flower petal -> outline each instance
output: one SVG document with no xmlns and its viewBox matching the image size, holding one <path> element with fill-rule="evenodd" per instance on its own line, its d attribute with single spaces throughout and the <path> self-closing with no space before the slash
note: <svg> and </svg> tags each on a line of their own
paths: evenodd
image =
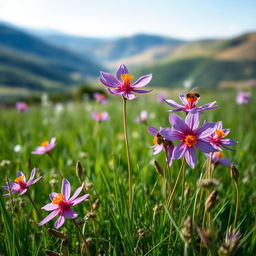
<svg viewBox="0 0 256 256">
<path fill-rule="evenodd" d="M 126 99 L 131 100 L 135 99 L 137 97 L 135 95 L 129 92 L 125 92 L 124 94 L 123 92 L 123 95 Z"/>
<path fill-rule="evenodd" d="M 70 209 L 69 209 L 64 212 L 64 216 L 69 218 L 72 219 L 76 218 L 78 215 L 74 210 Z"/>
<path fill-rule="evenodd" d="M 152 91 L 153 90 L 143 90 L 133 89 L 130 91 L 137 93 L 148 93 Z"/>
<path fill-rule="evenodd" d="M 186 94 L 180 94 L 179 97 L 181 101 L 185 106 L 186 104 L 187 106 L 188 102 L 186 98 Z"/>
<path fill-rule="evenodd" d="M 200 139 L 198 139 L 196 144 L 195 145 L 199 150 L 205 153 L 216 152 L 217 150 L 208 142 L 204 141 Z"/>
<path fill-rule="evenodd" d="M 33 168 L 31 172 L 30 177 L 28 182 L 32 180 L 33 180 L 34 177 L 36 172 L 36 168 Z"/>
<path fill-rule="evenodd" d="M 82 183 L 82 185 L 78 188 L 76 190 L 73 195 L 69 200 L 70 201 L 72 201 L 77 198 L 77 197 L 81 192 L 84 186 L 84 183 Z"/>
<path fill-rule="evenodd" d="M 159 153 L 163 150 L 163 142 L 162 144 L 153 146 L 154 151 L 153 154 L 154 155 L 158 154 Z"/>
<path fill-rule="evenodd" d="M 195 130 L 195 133 L 197 137 L 202 138 L 206 138 L 213 134 L 215 132 L 216 128 L 216 123 L 212 123 L 206 122 L 204 124 Z"/>
<path fill-rule="evenodd" d="M 169 105 L 175 108 L 183 108 L 183 106 L 179 104 L 175 101 L 170 99 L 169 100 L 165 100 L 164 98 L 164 102 L 165 102 Z"/>
<path fill-rule="evenodd" d="M 70 196 L 71 188 L 70 184 L 68 180 L 64 178 L 62 181 L 62 185 L 61 192 L 64 196 L 64 197 L 67 202 Z"/>
<path fill-rule="evenodd" d="M 121 76 L 123 74 L 128 74 L 129 72 L 125 65 L 123 63 L 122 66 L 121 64 L 119 68 L 118 68 L 116 72 L 116 76 L 119 81 L 122 81 Z"/>
<path fill-rule="evenodd" d="M 55 225 L 54 225 L 56 229 L 58 229 L 64 224 L 65 220 L 65 216 L 64 215 L 60 215 L 56 222 L 55 221 Z"/>
<path fill-rule="evenodd" d="M 100 72 L 103 79 L 100 79 L 101 82 L 105 85 L 109 87 L 116 87 L 121 84 L 120 83 L 113 75 L 112 75 L 108 73 L 104 72 Z M 101 81 L 104 80 L 104 83 Z"/>
<path fill-rule="evenodd" d="M 153 136 L 154 136 L 158 133 L 158 129 L 152 126 L 148 126 L 150 127 L 147 127 L 148 132 Z"/>
<path fill-rule="evenodd" d="M 232 146 L 237 144 L 238 142 L 231 139 L 221 139 L 221 144 L 227 146 Z"/>
<path fill-rule="evenodd" d="M 169 120 L 170 124 L 174 127 L 173 128 L 183 133 L 184 132 L 189 131 L 187 130 L 191 130 L 189 128 L 182 118 L 176 114 L 170 114 L 169 116 Z"/>
<path fill-rule="evenodd" d="M 182 158 L 185 153 L 185 152 L 187 148 L 187 146 L 183 143 L 185 142 L 181 142 L 175 146 L 173 152 L 173 159 L 176 160 Z"/>
<path fill-rule="evenodd" d="M 59 210 L 55 210 L 52 212 L 47 216 L 40 222 L 39 221 L 38 225 L 41 226 L 53 219 L 59 212 Z"/>
<path fill-rule="evenodd" d="M 196 157 L 196 152 L 194 148 L 195 147 L 188 147 L 185 153 L 186 162 L 192 167 L 190 168 L 194 168 L 197 160 Z"/>
<path fill-rule="evenodd" d="M 18 195 L 22 195 L 26 193 L 27 192 L 27 188 L 23 189 Z"/>
<path fill-rule="evenodd" d="M 152 74 L 147 74 L 149 75 L 145 75 L 139 78 L 136 82 L 132 84 L 132 87 L 139 88 L 139 87 L 143 87 L 148 84 L 151 80 L 152 78 Z"/>
<path fill-rule="evenodd" d="M 73 205 L 79 204 L 81 202 L 87 199 L 89 195 L 90 194 L 86 194 L 78 198 L 76 198 L 76 199 L 72 201 Z"/>
<path fill-rule="evenodd" d="M 48 211 L 52 211 L 57 209 L 58 207 L 59 209 L 59 205 L 57 204 L 47 203 L 49 204 L 47 204 L 40 209 L 42 209 Z"/>
<path fill-rule="evenodd" d="M 188 112 L 188 113 L 185 119 L 185 122 L 191 130 L 194 130 L 198 128 L 200 121 L 200 115 L 196 108 L 192 110 Z"/>
<path fill-rule="evenodd" d="M 166 140 L 173 141 L 182 139 L 182 135 L 178 130 L 171 128 L 164 128 L 160 130 L 161 137 L 162 135 Z"/>
<path fill-rule="evenodd" d="M 120 95 L 124 93 L 120 90 L 118 89 L 111 89 L 107 88 L 107 89 L 111 94 L 116 95 Z"/>
</svg>

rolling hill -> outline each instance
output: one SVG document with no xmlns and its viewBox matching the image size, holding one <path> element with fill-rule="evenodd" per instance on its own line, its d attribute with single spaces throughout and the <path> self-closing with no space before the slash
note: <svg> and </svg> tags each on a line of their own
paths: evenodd
<svg viewBox="0 0 256 256">
<path fill-rule="evenodd" d="M 17 87 L 28 88 L 34 90 L 53 89 L 57 89 L 76 84 L 88 77 L 93 77 L 97 76 L 101 66 L 86 58 L 59 47 L 53 46 L 37 38 L 12 27 L 0 24 L 0 85 L 7 87 Z"/>
</svg>

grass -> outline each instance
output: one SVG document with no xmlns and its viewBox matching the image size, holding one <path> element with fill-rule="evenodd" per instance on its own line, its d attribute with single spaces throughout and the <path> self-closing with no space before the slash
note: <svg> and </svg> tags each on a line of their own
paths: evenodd
<svg viewBox="0 0 256 256">
<path fill-rule="evenodd" d="M 155 158 L 167 173 L 167 177 L 171 176 L 173 185 L 179 171 L 181 161 L 174 161 L 170 171 L 166 171 L 165 155 L 152 156 L 152 151 L 148 146 L 152 145 L 152 137 L 147 131 L 146 126 L 169 127 L 167 105 L 157 103 L 153 95 L 144 95 L 133 101 L 127 102 L 127 118 L 133 180 L 133 194 L 132 215 L 129 216 L 127 164 L 122 119 L 122 98 L 113 98 L 108 105 L 100 105 L 90 102 L 65 105 L 65 111 L 57 114 L 53 107 L 31 106 L 30 111 L 26 113 L 19 113 L 13 109 L 2 109 L 0 117 L 0 135 L 1 141 L 0 154 L 1 160 L 11 160 L 9 165 L 0 165 L 3 185 L 7 178 L 12 181 L 16 178 L 17 171 L 21 170 L 28 176 L 34 166 L 38 168 L 38 173 L 44 175 L 42 180 L 30 187 L 31 196 L 39 209 L 49 202 L 49 194 L 53 191 L 60 192 L 61 182 L 57 172 L 62 171 L 71 184 L 73 193 L 80 183 L 76 175 L 76 163 L 79 159 L 85 171 L 81 179 L 86 181 L 86 188 L 90 195 L 90 200 L 75 206 L 74 210 L 79 213 L 80 227 L 88 242 L 91 255 L 200 255 L 200 237 L 195 229 L 189 243 L 183 236 L 184 220 L 195 212 L 195 225 L 202 226 L 205 191 L 199 211 L 200 191 L 195 184 L 205 171 L 205 156 L 201 153 L 197 155 L 199 160 L 194 170 L 186 165 L 186 180 L 191 192 L 181 200 L 182 182 L 178 184 L 171 210 L 166 207 L 162 194 L 162 178 L 154 169 Z M 200 105 L 209 101 L 217 100 L 219 109 L 204 112 L 201 120 L 216 121 L 222 120 L 225 127 L 232 128 L 229 137 L 239 141 L 235 152 L 226 152 L 227 156 L 233 159 L 240 173 L 239 184 L 240 201 L 236 228 L 240 229 L 242 236 L 236 255 L 253 255 L 256 246 L 255 211 L 255 180 L 253 174 L 256 168 L 255 161 L 256 144 L 255 129 L 256 112 L 253 100 L 249 105 L 239 106 L 235 104 L 235 93 L 230 91 L 211 93 L 202 93 Z M 11 198 L 0 197 L 0 255 L 44 255 L 49 250 L 66 255 L 80 255 L 82 241 L 72 221 L 68 219 L 60 229 L 67 237 L 65 241 L 48 233 L 46 228 L 53 228 L 54 220 L 39 228 L 37 224 L 41 219 L 36 213 L 26 195 L 20 196 L 15 195 Z M 218 249 L 224 240 L 227 228 L 234 223 L 236 191 L 227 167 L 219 166 L 212 175 L 221 182 L 217 189 L 220 198 L 211 212 L 213 230 L 216 234 L 213 239 L 214 255 L 218 255 Z M 47 155 L 32 155 L 31 151 L 43 141 L 52 137 L 57 137 L 57 145 L 52 152 L 53 163 Z M 109 122 L 100 123 L 98 129 L 91 117 L 91 110 L 107 110 L 112 118 Z M 133 123 L 141 110 L 145 110 L 151 113 L 147 125 Z M 13 147 L 18 144 L 22 146 L 21 152 L 14 152 Z M 100 202 L 99 208 L 95 209 L 92 205 L 98 198 Z M 210 255 L 210 250 L 201 248 L 202 255 Z M 40 210 L 44 218 L 48 212 Z M 177 95 L 169 95 L 169 98 L 177 98 Z"/>
</svg>

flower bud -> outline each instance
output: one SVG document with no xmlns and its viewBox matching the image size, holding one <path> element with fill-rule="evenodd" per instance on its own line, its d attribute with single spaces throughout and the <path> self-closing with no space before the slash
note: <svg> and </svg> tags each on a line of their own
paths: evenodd
<svg viewBox="0 0 256 256">
<path fill-rule="evenodd" d="M 155 169 L 159 175 L 163 177 L 164 176 L 163 171 L 163 170 L 160 166 L 158 162 L 157 162 L 155 159 L 154 164 Z"/>
<path fill-rule="evenodd" d="M 82 166 L 79 160 L 76 165 L 76 174 L 79 179 L 81 179 L 82 175 L 83 175 L 83 171 Z"/>
<path fill-rule="evenodd" d="M 234 179 L 237 183 L 239 176 L 239 172 L 235 166 L 233 165 L 231 165 L 230 171 L 230 175 L 232 179 Z"/>
<path fill-rule="evenodd" d="M 183 227 L 181 230 L 181 232 L 183 236 L 186 240 L 187 241 L 190 243 L 193 235 L 194 229 L 194 224 L 193 224 L 191 216 L 189 216 L 184 220 Z"/>
<path fill-rule="evenodd" d="M 205 202 L 205 207 L 207 212 L 211 212 L 210 211 L 215 205 L 217 201 L 217 198 L 218 192 L 214 190 L 215 191 L 212 191 L 208 197 Z"/>
<path fill-rule="evenodd" d="M 47 230 L 49 233 L 57 238 L 64 239 L 66 238 L 66 235 L 64 233 L 57 230 L 56 229 L 48 228 Z"/>
</svg>

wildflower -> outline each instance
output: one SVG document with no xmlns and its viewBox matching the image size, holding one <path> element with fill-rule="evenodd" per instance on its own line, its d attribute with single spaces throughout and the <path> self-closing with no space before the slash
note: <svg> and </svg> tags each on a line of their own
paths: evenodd
<svg viewBox="0 0 256 256">
<path fill-rule="evenodd" d="M 190 93 L 186 94 L 180 94 L 179 97 L 183 105 L 179 104 L 175 101 L 170 99 L 168 100 L 163 99 L 167 104 L 175 108 L 175 109 L 168 111 L 171 112 L 176 112 L 180 111 L 189 112 L 194 109 L 197 108 L 198 112 L 201 112 L 205 110 L 208 110 L 217 108 L 216 104 L 215 106 L 216 101 L 208 103 L 199 107 L 196 107 L 197 104 L 200 98 L 200 95 L 197 93 Z"/>
<path fill-rule="evenodd" d="M 93 94 L 94 99 L 98 102 L 103 104 L 107 104 L 108 102 L 106 98 L 105 94 L 97 92 Z"/>
<path fill-rule="evenodd" d="M 49 141 L 45 141 L 40 144 L 40 146 L 36 147 L 34 151 L 33 150 L 32 154 L 36 154 L 40 155 L 42 154 L 49 153 L 56 145 L 56 138 L 54 137 L 52 138 L 51 139 L 49 143 Z"/>
<path fill-rule="evenodd" d="M 15 145 L 13 149 L 14 151 L 14 152 L 18 153 L 22 151 L 22 146 L 18 144 L 16 145 Z"/>
<path fill-rule="evenodd" d="M 29 109 L 27 103 L 23 102 L 16 102 L 16 109 L 21 112 L 27 112 Z"/>
<path fill-rule="evenodd" d="M 147 93 L 151 91 L 152 90 L 141 90 L 136 88 L 140 88 L 146 85 L 150 82 L 152 78 L 152 74 L 150 74 L 140 77 L 135 83 L 131 83 L 131 81 L 135 78 L 129 72 L 125 65 L 121 65 L 118 69 L 116 73 L 116 77 L 110 74 L 105 72 L 101 72 L 101 75 L 100 82 L 106 86 L 109 87 L 108 90 L 111 94 L 118 95 L 120 95 L 129 100 L 132 100 L 137 97 L 132 93 Z"/>
<path fill-rule="evenodd" d="M 216 205 L 218 193 L 215 189 L 214 192 L 213 190 L 207 198 L 205 202 L 205 207 L 207 212 L 210 212 L 212 208 Z"/>
<path fill-rule="evenodd" d="M 173 151 L 172 158 L 176 160 L 182 158 L 184 155 L 188 164 L 194 169 L 196 162 L 196 153 L 195 148 L 196 148 L 205 153 L 208 153 L 216 151 L 212 145 L 205 139 L 215 131 L 215 123 L 206 123 L 199 127 L 200 120 L 200 116 L 198 111 L 194 110 L 194 111 L 189 112 L 184 121 L 182 118 L 175 114 L 170 114 L 169 119 L 170 124 L 174 127 L 170 128 L 165 128 L 160 131 L 161 136 L 165 139 L 171 141 L 179 140 L 181 142 L 176 145 Z"/>
<path fill-rule="evenodd" d="M 232 163 L 232 161 L 228 158 L 222 158 L 224 157 L 224 153 L 219 151 L 217 152 L 212 153 L 212 157 L 210 154 L 204 154 L 208 157 L 206 158 L 210 158 L 211 156 L 211 162 L 216 165 L 230 166 Z"/>
<path fill-rule="evenodd" d="M 136 124 L 137 123 L 145 123 L 146 122 L 148 118 L 148 114 L 147 111 L 141 111 L 139 115 L 139 117 L 138 117 L 134 120 Z"/>
<path fill-rule="evenodd" d="M 153 140 L 153 144 L 155 145 L 152 146 L 154 153 L 153 151 L 153 155 L 159 154 L 162 150 L 167 151 L 167 162 L 170 167 L 172 163 L 172 158 L 174 146 L 171 140 L 169 140 L 165 138 L 160 134 L 162 130 L 162 128 L 161 127 L 159 131 L 156 127 L 151 126 L 149 127 L 148 128 L 148 132 L 153 136 L 154 136 Z"/>
<path fill-rule="evenodd" d="M 233 255 L 234 255 L 237 250 L 237 248 L 239 244 L 241 237 L 240 232 L 233 229 L 229 228 L 226 233 L 225 241 L 224 242 L 219 249 L 218 253 L 219 253 L 220 256 Z"/>
<path fill-rule="evenodd" d="M 107 112 L 94 112 L 96 111 L 92 112 L 92 117 L 95 121 L 102 122 L 107 121 L 109 120 L 109 116 Z"/>
<path fill-rule="evenodd" d="M 22 195 L 26 193 L 28 189 L 28 187 L 34 184 L 39 181 L 42 177 L 41 175 L 38 179 L 34 179 L 34 177 L 36 173 L 36 169 L 34 168 L 31 172 L 28 182 L 26 182 L 26 178 L 24 173 L 22 171 L 18 171 L 18 175 L 14 182 L 7 182 L 7 184 L 6 186 L 2 186 L 2 188 L 8 191 L 10 192 L 2 196 L 10 196 L 10 194 L 15 193 L 19 193 L 19 195 Z"/>
<path fill-rule="evenodd" d="M 56 222 L 55 223 L 55 228 L 60 228 L 64 223 L 66 218 L 75 219 L 78 215 L 76 212 L 71 209 L 71 207 L 80 203 L 85 200 L 86 200 L 89 195 L 90 194 L 86 194 L 82 196 L 77 198 L 77 197 L 81 192 L 83 188 L 84 184 L 81 185 L 75 192 L 71 198 L 70 196 L 71 188 L 70 184 L 68 180 L 64 178 L 62 181 L 62 186 L 61 193 L 57 193 L 53 192 L 50 194 L 50 198 L 52 202 L 45 205 L 42 209 L 48 211 L 52 211 L 49 215 L 42 220 L 38 225 L 41 226 L 45 224 L 55 217 L 59 214 L 60 215 Z"/>
<path fill-rule="evenodd" d="M 164 97 L 165 98 L 163 93 L 159 93 L 157 96 L 157 100 L 160 104 L 161 103 L 164 101 Z"/>
<path fill-rule="evenodd" d="M 240 105 L 241 104 L 248 104 L 250 100 L 251 96 L 251 93 L 249 92 L 245 92 L 242 91 L 238 92 L 236 99 L 236 103 Z"/>
</svg>

